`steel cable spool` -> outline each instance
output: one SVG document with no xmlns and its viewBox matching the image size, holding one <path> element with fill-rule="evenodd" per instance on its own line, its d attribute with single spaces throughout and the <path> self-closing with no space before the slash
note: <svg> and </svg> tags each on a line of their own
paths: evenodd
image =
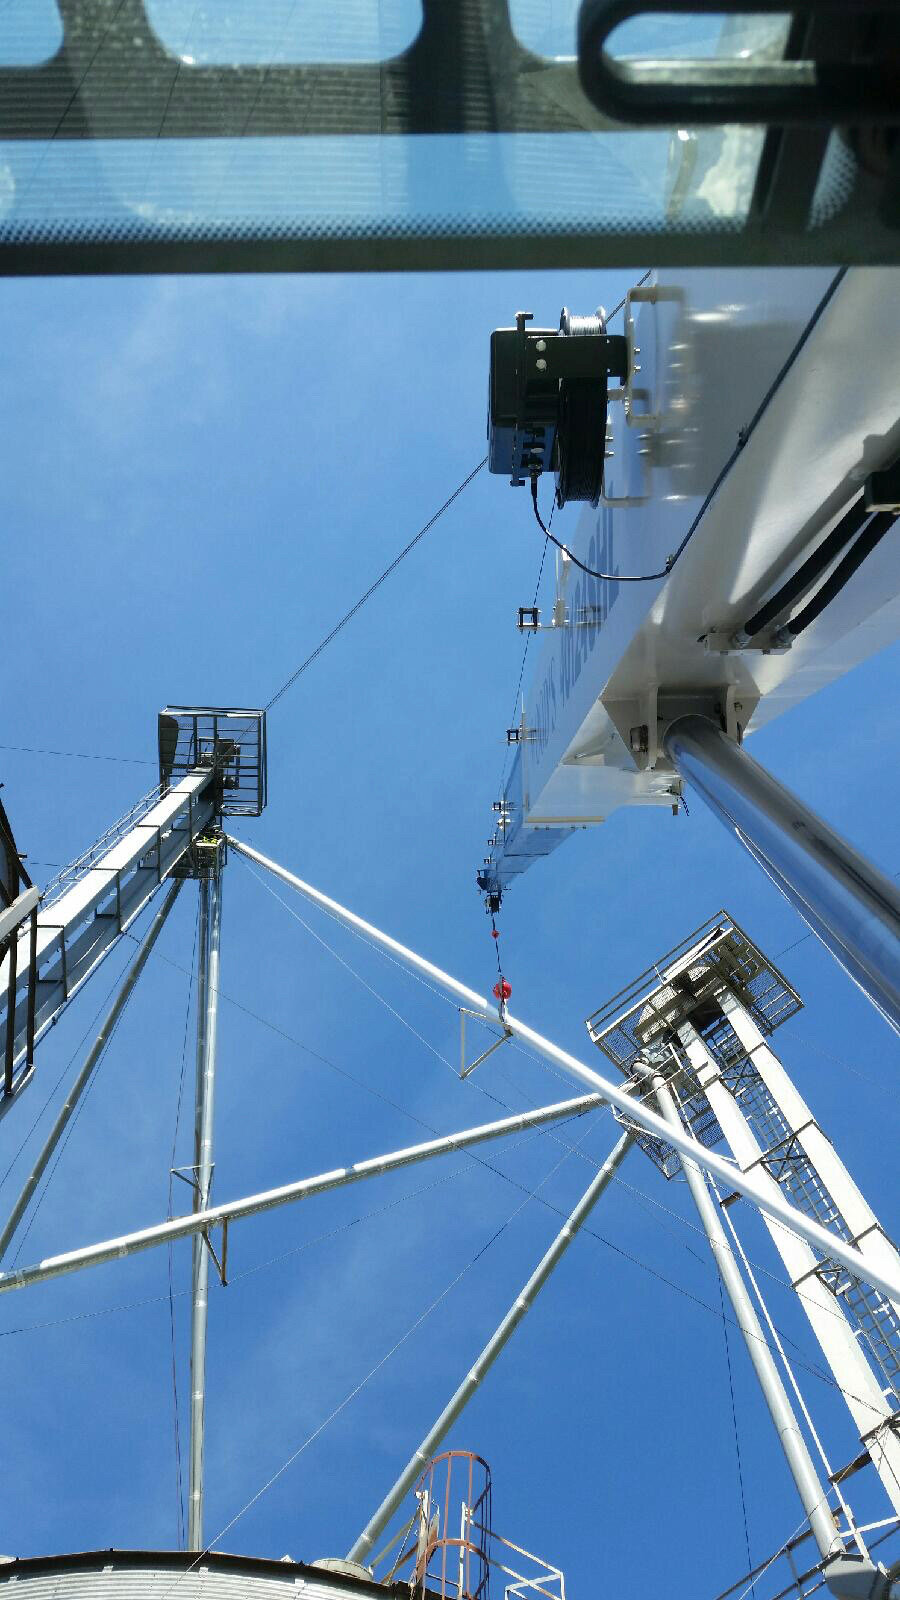
<svg viewBox="0 0 900 1600">
<path fill-rule="evenodd" d="M 587 502 L 596 506 L 602 490 L 606 440 L 607 412 L 607 380 L 605 371 L 595 379 L 566 378 L 560 384 L 556 471 L 556 503 L 561 508 L 569 501 Z M 568 337 L 574 337 L 605 334 L 605 313 L 601 307 L 596 314 L 583 316 L 573 314 L 563 307 L 560 318 L 560 333 Z"/>
</svg>

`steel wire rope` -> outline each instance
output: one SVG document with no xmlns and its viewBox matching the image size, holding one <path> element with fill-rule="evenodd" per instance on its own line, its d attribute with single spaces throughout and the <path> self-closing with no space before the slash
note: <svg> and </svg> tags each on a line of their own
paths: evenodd
<svg viewBox="0 0 900 1600">
<path fill-rule="evenodd" d="M 405 1027 L 440 1061 L 459 1077 L 448 1058 L 434 1045 L 343 957 L 248 863 L 241 857 L 244 866 L 257 883 L 279 903 L 298 924 L 372 995 L 381 1005 Z"/>
<path fill-rule="evenodd" d="M 756 1581 L 783 1555 L 789 1554 L 801 1530 L 808 1521 L 806 1514 L 788 1537 L 764 1563 L 746 1574 L 728 1589 L 719 1593 L 715 1600 L 730 1600 L 739 1584 L 745 1580 L 751 1580 L 736 1600 L 744 1600 Z M 823 1569 L 827 1558 L 822 1558 L 812 1570 L 819 1574 L 819 1582 L 812 1588 L 801 1591 L 806 1599 L 821 1588 L 824 1581 Z M 900 1525 L 900 1519 L 891 1519 L 894 1525 L 869 1545 L 871 1550 L 876 1548 L 895 1533 Z M 793 1575 L 792 1580 L 780 1593 L 784 1595 L 799 1588 L 799 1580 Z M 828 1503 L 828 1490 L 815 1504 L 812 1510 Z"/>
<path fill-rule="evenodd" d="M 362 595 L 297 668 L 287 678 L 265 704 L 264 708 L 267 713 L 290 689 L 322 653 L 419 543 L 474 479 L 487 463 L 486 455 L 468 474 L 451 494 L 401 550 Z"/>
<path fill-rule="evenodd" d="M 25 747 L 8 744 L 0 744 L 0 750 L 22 753 L 33 753 L 48 756 L 97 761 L 104 761 L 122 764 L 148 765 L 153 766 L 157 764 L 147 758 L 129 758 L 107 754 L 99 754 L 76 751 L 67 751 L 37 747 Z"/>
<path fill-rule="evenodd" d="M 653 1206 L 705 1242 L 706 1234 L 700 1226 L 651 1194 L 630 1183 L 617 1172 L 613 1176 L 613 1181 L 620 1187 L 629 1192 L 648 1213 Z M 751 1257 L 745 1257 L 747 1263 L 766 1276 L 781 1290 L 788 1290 L 799 1301 L 809 1301 L 810 1297 L 777 1272 Z M 709 1254 L 696 1251 L 684 1240 L 680 1239 L 683 1248 L 707 1269 L 716 1272 L 716 1264 Z M 553 1077 L 565 1084 L 570 1081 L 558 1070 L 532 1052 L 526 1052 Z M 839 1308 L 810 1301 L 820 1309 L 840 1321 L 846 1322 L 846 1317 Z M 792 1337 L 772 1323 L 774 1331 L 802 1356 L 802 1349 Z M 511 1085 L 532 1107 L 538 1103 L 516 1085 Z M 598 1167 L 593 1158 L 585 1151 L 577 1151 L 580 1159 Z M 558 1130 L 546 1129 L 546 1137 L 559 1143 Z M 787 1233 L 792 1233 L 786 1225 L 773 1219 L 772 1225 Z M 666 1225 L 666 1230 L 673 1237 L 679 1237 L 674 1229 Z M 817 1369 L 816 1376 L 828 1378 L 823 1369 Z M 505 1101 L 502 1105 L 511 1110 Z M 808 1363 L 813 1357 L 806 1357 Z M 745 1331 L 736 1323 L 740 1331 Z"/>
<path fill-rule="evenodd" d="M 525 1193 L 525 1197 L 481 1245 L 466 1264 L 420 1314 L 401 1337 L 339 1404 L 263 1484 L 195 1558 L 163 1595 L 163 1600 L 176 1589 L 184 1577 L 194 1570 L 204 1558 L 292 1465 L 361 1391 L 472 1269 L 505 1232 L 510 1225 L 549 1180 L 568 1157 L 569 1152 L 565 1152 L 553 1165 L 534 1189 Z"/>
<path fill-rule="evenodd" d="M 200 0 L 193 7 L 181 46 L 170 52 L 175 61 L 175 70 L 171 78 L 157 129 L 153 151 L 154 159 L 156 154 L 174 94 L 179 81 L 182 66 L 192 56 L 188 48 L 199 8 Z M 147 188 L 150 188 L 150 181 L 154 176 L 152 162 L 144 181 Z"/>
<path fill-rule="evenodd" d="M 363 594 L 271 696 L 263 708 L 267 713 L 283 697 L 422 540 L 486 465 L 488 457 L 484 456 L 428 520 L 398 553 Z M 0 745 L 0 749 L 4 749 L 84 759 L 120 761 L 134 764 L 155 765 L 151 760 L 111 756 L 6 745 Z"/>
<path fill-rule="evenodd" d="M 464 1169 L 459 1168 L 454 1172 L 446 1174 L 382 1205 L 325 1231 L 290 1248 L 229 1276 L 229 1288 L 258 1273 L 280 1264 L 291 1256 L 302 1253 L 319 1243 L 327 1241 L 388 1211 L 396 1208 L 450 1181 Z M 0 1338 L 41 1331 L 142 1308 L 151 1305 L 161 1305 L 167 1298 L 167 1293 L 162 1293 L 134 1299 L 35 1323 L 0 1329 Z M 174 1299 L 184 1298 L 193 1293 L 191 1288 L 174 1290 Z"/>
<path fill-rule="evenodd" d="M 777 961 L 781 959 L 784 955 L 792 951 L 801 944 L 814 936 L 811 928 L 806 931 L 776 954 L 772 959 Z M 900 878 L 900 871 L 895 871 L 890 875 L 896 878 Z"/>
<path fill-rule="evenodd" d="M 177 1351 L 175 1317 L 174 1268 L 174 1243 L 170 1241 L 167 1248 L 168 1266 L 168 1295 L 171 1350 L 171 1368 L 173 1399 L 173 1416 L 179 1549 L 185 1549 L 185 1528 L 177 1367 Z M 173 1181 L 185 1077 L 187 1040 L 195 975 L 200 918 L 199 897 L 194 922 L 194 933 L 185 1014 L 179 1079 L 168 1182 L 167 1219 L 172 1219 Z"/>
<path fill-rule="evenodd" d="M 466 477 L 427 522 L 403 548 L 388 566 L 334 627 L 266 702 L 264 709 L 268 712 L 293 685 L 423 538 L 487 463 L 486 455 Z M 132 764 L 154 765 L 147 758 L 131 758 L 7 745 L 0 745 L 3 749 L 83 759 L 117 761 Z M 520 687 L 529 642 L 527 639 L 519 680 Z M 625 303 L 624 296 L 610 314 L 610 318 L 618 312 Z M 542 557 L 538 583 L 539 588 L 544 562 Z M 643 284 L 649 275 L 648 271 L 638 282 Z M 252 117 L 255 101 L 247 115 Z M 262 84 L 257 92 L 258 99 Z M 165 119 L 165 111 L 160 126 Z"/>
<path fill-rule="evenodd" d="M 283 1260 L 372 1218 L 393 1207 L 398 1206 L 459 1174 L 463 1169 L 458 1169 L 456 1173 L 449 1174 L 385 1205 L 280 1253 L 229 1278 L 229 1286 L 257 1272 L 278 1264 Z M 716 1307 L 663 1273 L 639 1256 L 619 1245 L 586 1224 L 579 1230 L 719 1321 L 722 1315 Z M 0 1338 L 52 1328 L 163 1302 L 167 1294 L 151 1296 L 57 1319 L 0 1330 Z M 841 1385 L 830 1373 L 813 1364 L 795 1341 L 773 1322 L 776 1333 L 795 1350 L 797 1362 L 804 1370 L 838 1392 L 845 1398 L 868 1406 L 870 1401 Z M 544 1207 L 560 1219 L 565 1219 L 566 1212 L 539 1194 L 528 1191 L 525 1185 L 482 1159 L 481 1164 L 509 1185 L 526 1195 L 530 1194 Z M 757 1334 L 726 1315 L 726 1320 L 746 1337 L 760 1338 Z M 434 1133 L 439 1132 L 432 1124 L 407 1112 L 408 1116 L 427 1131 Z M 529 1141 L 522 1138 L 513 1142 L 509 1148 L 516 1148 Z M 191 1290 L 175 1290 L 175 1298 L 182 1298 Z M 567 1153 L 580 1154 L 577 1146 L 568 1146 Z M 254 1017 L 265 1026 L 270 1026 L 265 1019 Z M 787 1283 L 777 1279 L 785 1289 L 792 1287 Z M 471 1152 L 466 1152 L 469 1159 L 478 1160 Z M 549 1130 L 541 1130 L 542 1136 L 547 1136 Z M 529 1140 L 540 1136 L 532 1133 Z"/>
<path fill-rule="evenodd" d="M 740 1500 L 748 1568 L 752 1571 L 753 1565 L 750 1543 L 748 1518 L 734 1384 L 728 1325 L 725 1309 L 724 1287 L 721 1272 L 717 1271 L 718 1291 L 726 1361 Z M 675 1090 L 675 1098 L 679 1112 L 683 1116 L 682 1100 Z M 705 1188 L 709 1188 L 707 1173 L 701 1173 L 701 1180 Z M 751 1583 L 751 1590 L 755 1596 L 755 1583 Z M 713 1184 L 713 1189 L 718 1200 L 718 1192 Z M 835 1487 L 831 1484 L 831 1488 L 837 1494 Z M 770 1322 L 770 1327 L 774 1329 L 774 1324 Z"/>
<path fill-rule="evenodd" d="M 432 1132 L 437 1132 L 400 1103 L 343 1067 L 282 1027 L 254 1010 L 225 991 L 221 986 L 216 989 L 211 986 L 211 992 L 215 992 L 220 999 L 331 1070 L 358 1088 L 378 1099 L 414 1122 Z M 187 975 L 188 969 L 174 959 L 154 950 L 153 956 Z M 132 937 L 127 931 L 124 937 Z"/>
<path fill-rule="evenodd" d="M 357 1087 L 362 1088 L 406 1117 L 424 1130 L 436 1135 L 440 1132 L 433 1124 L 413 1113 L 409 1109 L 366 1082 L 354 1076 L 331 1060 L 288 1033 L 276 1024 L 245 1006 L 220 988 L 217 992 L 220 998 L 225 1000 L 243 1012 L 259 1024 L 271 1030 L 288 1042 L 301 1049 L 323 1064 L 329 1067 L 341 1076 L 345 1077 Z M 472 1151 L 467 1151 L 466 1156 L 469 1161 L 493 1173 L 520 1190 L 524 1187 L 485 1158 Z M 563 1145 L 567 1153 L 580 1154 L 578 1148 L 556 1138 L 552 1129 L 539 1129 L 528 1138 L 546 1138 Z M 478 1090 L 487 1098 L 504 1109 L 511 1110 L 507 1102 L 485 1090 L 482 1085 L 477 1085 Z M 401 1015 L 388 1005 L 388 1009 L 424 1043 L 429 1044 Z M 154 951 L 154 955 L 183 972 L 187 970 L 160 952 Z M 430 1043 L 429 1048 L 457 1076 L 452 1066 Z M 348 963 L 343 963 L 354 976 L 359 976 Z M 387 1005 L 375 989 L 371 989 L 373 995 Z M 516 1148 L 521 1141 L 516 1141 L 508 1148 Z M 325 941 L 321 941 L 330 952 L 335 954 Z M 599 1170 L 599 1163 L 591 1162 L 595 1169 Z M 634 1258 L 638 1265 L 644 1265 L 638 1258 Z M 563 1215 L 557 1208 L 551 1207 L 559 1215 Z M 541 1198 L 540 1204 L 550 1204 Z M 566 1126 L 565 1121 L 558 1126 Z"/>
<path fill-rule="evenodd" d="M 109 36 L 114 30 L 120 15 L 126 4 L 126 0 L 119 0 L 102 31 L 81 75 L 74 84 L 63 108 L 48 138 L 41 141 L 43 147 L 35 165 L 29 173 L 21 191 L 21 199 L 29 195 L 51 148 L 70 111 L 78 99 L 86 81 L 103 49 Z"/>
<path fill-rule="evenodd" d="M 445 1055 L 435 1046 L 347 961 L 297 912 L 245 860 L 244 865 L 261 886 L 277 900 L 292 917 L 393 1016 L 419 1040 L 452 1074 L 455 1080 L 459 1081 L 459 1074 Z M 597 1172 L 601 1165 L 579 1149 L 582 1140 L 573 1145 L 559 1138 L 553 1128 L 538 1129 L 532 1137 L 546 1139 L 563 1147 L 567 1154 L 580 1154 Z M 506 1174 L 484 1157 L 470 1151 L 466 1155 L 470 1161 L 506 1178 Z M 509 1111 L 513 1109 L 508 1102 L 486 1090 L 481 1083 L 471 1085 L 486 1098 L 501 1108 Z M 427 1128 L 431 1125 L 421 1122 Z"/>
<path fill-rule="evenodd" d="M 227 994 L 222 989 L 218 990 L 220 998 L 224 999 L 246 1014 L 259 1024 L 271 1030 L 288 1042 L 310 1054 L 323 1064 L 330 1067 L 340 1075 L 347 1078 L 358 1087 L 360 1087 L 400 1112 L 418 1126 L 433 1134 L 440 1132 L 433 1124 L 418 1116 L 400 1103 L 392 1099 L 373 1087 L 364 1080 L 358 1079 L 332 1061 L 294 1037 L 278 1026 Z M 607 1246 L 621 1256 L 675 1290 L 705 1309 L 715 1314 L 714 1309 L 705 1302 L 699 1299 L 681 1286 L 666 1277 L 640 1258 L 628 1252 L 605 1237 L 586 1227 L 584 1231 L 590 1232 L 599 1242 Z M 343 958 L 337 957 L 342 964 L 369 989 L 372 994 L 393 1013 L 402 1024 L 410 1028 L 428 1047 L 453 1073 L 458 1080 L 458 1075 L 453 1067 L 441 1053 L 418 1033 L 408 1022 L 385 1001 L 372 986 L 368 985 Z M 522 1187 L 514 1179 L 483 1157 L 469 1150 L 466 1154 L 468 1160 L 485 1168 L 515 1187 Z M 483 1085 L 473 1082 L 472 1086 L 486 1098 L 503 1109 L 512 1110 L 508 1102 L 486 1090 Z M 574 1153 L 590 1163 L 598 1171 L 600 1164 L 574 1146 L 565 1146 L 569 1151 Z M 558 1143 L 563 1143 L 552 1129 L 544 1129 L 537 1135 Z M 154 952 L 160 959 L 178 967 L 182 971 L 186 970 L 160 952 Z M 540 1197 L 540 1203 L 546 1206 L 562 1217 L 564 1213 Z M 319 940 L 330 953 L 337 954 L 327 942 L 321 939 Z M 418 979 L 427 989 L 432 987 L 423 979 Z M 443 999 L 447 998 L 438 990 L 432 991 Z M 680 1221 L 685 1221 L 672 1211 L 671 1215 Z M 559 1074 L 554 1072 L 554 1076 L 560 1077 L 561 1081 L 568 1082 Z M 697 1257 L 695 1252 L 689 1251 L 697 1259 L 704 1260 L 705 1258 Z M 522 1053 L 533 1054 L 522 1047 Z M 542 1064 L 541 1058 L 534 1056 L 535 1060 Z M 394 964 L 400 966 L 390 957 L 386 957 Z M 645 1199 L 649 1200 L 653 1197 L 644 1195 Z M 264 884 L 264 880 L 259 879 L 264 885 L 268 889 L 268 885 Z M 419 977 L 415 973 L 409 976 Z M 304 921 L 299 916 L 296 920 Z M 406 971 L 405 967 L 400 969 Z M 788 1338 L 787 1334 L 782 1336 Z M 565 1126 L 564 1122 L 561 1126 Z"/>
<path fill-rule="evenodd" d="M 273 1032 L 287 1042 L 309 1054 L 317 1061 L 333 1070 L 339 1075 L 346 1078 L 357 1087 L 383 1101 L 418 1126 L 435 1135 L 439 1134 L 440 1130 L 431 1123 L 412 1112 L 404 1105 L 388 1096 L 365 1081 L 354 1076 L 331 1060 L 315 1050 L 303 1041 L 290 1034 L 278 1024 L 274 1023 L 269 1019 L 254 1011 L 220 988 L 217 992 L 219 997 L 245 1014 L 258 1024 Z M 678 1285 L 667 1279 L 639 1257 L 632 1256 L 618 1246 L 614 1245 L 602 1235 L 594 1234 L 597 1239 L 624 1256 L 635 1264 L 667 1284 L 678 1292 L 687 1295 L 691 1300 L 696 1298 L 685 1291 Z M 500 1177 L 506 1182 L 515 1185 L 516 1181 L 496 1167 L 472 1151 L 466 1153 L 467 1159 L 485 1167 Z M 479 1091 L 483 1096 L 504 1109 L 509 1110 L 513 1109 L 508 1103 L 473 1081 L 471 1085 Z M 154 951 L 153 956 L 175 967 L 180 971 L 186 973 L 188 970 L 159 951 Z M 458 1076 L 452 1066 L 434 1047 L 429 1045 L 433 1053 L 437 1054 L 439 1059 L 454 1072 L 454 1076 Z M 574 1147 L 568 1147 L 588 1161 L 598 1170 L 600 1164 L 595 1162 L 584 1153 L 579 1151 Z M 553 1139 L 554 1134 L 552 1129 L 540 1130 L 540 1136 Z M 674 1211 L 670 1213 L 677 1220 L 685 1223 L 685 1227 L 690 1225 Z M 401 1014 L 393 1012 L 405 1026 L 411 1026 L 403 1019 Z M 634 1193 L 641 1194 L 648 1201 L 653 1199 L 637 1189 Z M 344 963 L 352 973 L 356 976 L 355 970 L 348 963 Z M 432 991 L 443 999 L 448 998 L 436 990 Z M 706 1309 L 711 1310 L 703 1301 L 696 1301 Z M 376 990 L 371 990 L 377 999 L 382 999 Z M 561 1217 L 563 1213 L 557 1208 L 551 1207 Z M 424 983 L 426 987 L 431 988 L 422 978 L 417 980 Z M 533 1053 L 523 1048 L 523 1053 L 530 1055 Z M 560 1077 L 562 1082 L 568 1082 L 559 1074 L 553 1074 Z M 541 1199 L 540 1204 L 549 1205 L 549 1203 Z M 533 1058 L 541 1064 L 540 1057 Z M 326 944 L 325 947 L 330 950 L 332 948 Z M 782 1287 L 790 1287 L 786 1283 Z M 417 977 L 416 973 L 409 976 Z M 564 1122 L 558 1126 L 565 1126 Z M 583 1231 L 592 1231 L 588 1228 Z M 395 962 L 394 965 L 401 965 Z"/>
<path fill-rule="evenodd" d="M 847 1318 L 840 1308 L 831 1306 L 812 1299 L 780 1274 L 749 1255 L 746 1259 L 753 1268 L 764 1275 L 779 1289 L 789 1291 L 800 1302 L 808 1301 L 819 1310 L 846 1324 Z M 705 1238 L 702 1229 L 659 1200 L 643 1191 L 638 1190 L 645 1200 L 665 1211 L 674 1219 L 680 1221 L 684 1227 Z M 797 1237 L 787 1225 L 773 1218 L 770 1225 L 793 1237 Z M 797 1351 L 801 1349 L 792 1338 L 781 1330 L 777 1330 Z M 824 1376 L 823 1372 L 817 1371 L 817 1376 Z M 623 1181 L 623 1187 L 632 1187 Z M 709 1260 L 707 1265 L 714 1266 Z"/>
<path fill-rule="evenodd" d="M 529 648 L 533 632 L 530 630 L 526 633 L 516 689 L 513 699 L 513 709 L 508 727 L 513 727 L 518 713 L 519 698 L 522 686 Z M 552 525 L 556 504 L 554 499 L 551 508 L 547 529 L 548 535 L 545 539 L 542 551 L 539 569 L 534 591 L 532 609 L 536 608 L 542 579 L 549 539 L 549 531 Z M 498 789 L 499 799 L 503 798 L 509 754 L 511 747 L 507 742 Z"/>
</svg>

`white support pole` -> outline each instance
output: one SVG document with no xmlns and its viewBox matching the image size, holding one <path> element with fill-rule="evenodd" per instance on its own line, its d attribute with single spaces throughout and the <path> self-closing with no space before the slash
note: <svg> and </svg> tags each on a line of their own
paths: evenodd
<svg viewBox="0 0 900 1600">
<path fill-rule="evenodd" d="M 213 1167 L 212 1150 L 219 982 L 219 956 L 221 917 L 221 878 L 218 864 L 210 876 L 200 880 L 200 950 L 197 1003 L 197 1071 L 195 1141 L 195 1214 L 202 1214 L 209 1206 Z M 194 1236 L 191 1347 L 191 1384 L 188 1525 L 188 1550 L 203 1550 L 204 1453 L 205 1431 L 205 1374 L 208 1301 L 209 1249 L 201 1232 Z"/>
<path fill-rule="evenodd" d="M 0 1260 L 6 1251 L 67 1125 L 80 1100 L 83 1093 L 155 945 L 180 890 L 182 880 L 175 880 L 161 906 L 154 917 L 82 1067 L 71 1087 L 48 1136 L 0 1234 Z"/>
<path fill-rule="evenodd" d="M 728 1242 L 719 1213 L 709 1193 L 705 1176 L 694 1161 L 682 1158 L 682 1168 L 751 1361 L 822 1560 L 844 1552 L 844 1543 L 837 1530 L 823 1489 L 743 1279 Z M 653 1073 L 649 1080 L 662 1115 L 672 1129 L 683 1126 L 671 1090 L 662 1074 Z"/>
<path fill-rule="evenodd" d="M 364 1563 L 396 1511 L 417 1480 L 438 1447 L 489 1371 L 615 1174 L 634 1142 L 634 1136 L 627 1131 L 621 1136 L 496 1330 L 467 1374 L 348 1553 L 347 1560 Z"/>
<path fill-rule="evenodd" d="M 900 1291 L 900 1275 L 881 1271 L 863 1258 L 861 1252 L 798 1211 L 782 1198 L 780 1191 L 773 1192 L 703 1145 L 681 1129 L 670 1128 L 661 1116 L 505 1010 L 502 1020 L 510 1032 L 599 1095 L 629 1119 L 690 1158 L 780 1222 L 893 1299 Z M 263 867 L 344 923 L 426 976 L 467 1005 L 488 1013 L 493 1009 L 489 1002 L 447 973 L 246 844 L 229 836 L 227 841 L 234 850 Z"/>
<path fill-rule="evenodd" d="M 582 1115 L 601 1106 L 601 1098 L 592 1094 L 508 1117 L 498 1121 L 437 1138 L 238 1200 L 208 1207 L 204 1211 L 169 1220 L 146 1229 L 46 1259 L 34 1265 L 0 1273 L 0 1293 L 22 1288 L 92 1266 L 109 1262 L 173 1240 L 211 1231 L 214 1227 L 348 1185 L 435 1157 L 460 1151 L 482 1143 Z"/>
</svg>

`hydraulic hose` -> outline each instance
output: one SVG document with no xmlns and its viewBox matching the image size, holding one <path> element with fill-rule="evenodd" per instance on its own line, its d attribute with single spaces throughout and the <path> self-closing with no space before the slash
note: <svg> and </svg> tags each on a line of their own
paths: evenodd
<svg viewBox="0 0 900 1600">
<path fill-rule="evenodd" d="M 788 580 L 756 612 L 737 633 L 735 641 L 743 645 L 765 628 L 807 591 L 831 562 L 858 532 L 868 515 L 862 493 L 852 504 L 826 538 Z"/>
<path fill-rule="evenodd" d="M 787 622 L 785 631 L 793 638 L 797 636 L 812 623 L 840 592 L 875 547 L 896 521 L 894 512 L 882 512 L 874 516 L 825 582 L 796 617 Z"/>
</svg>

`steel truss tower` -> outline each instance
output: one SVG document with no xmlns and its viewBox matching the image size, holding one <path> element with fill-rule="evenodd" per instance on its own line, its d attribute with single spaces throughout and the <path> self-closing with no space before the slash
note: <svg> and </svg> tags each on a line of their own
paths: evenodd
<svg viewBox="0 0 900 1600">
<path fill-rule="evenodd" d="M 867 1262 L 893 1273 L 900 1265 L 900 1255 L 768 1042 L 776 1028 L 800 1009 L 801 999 L 784 977 L 729 916 L 722 912 L 586 1021 L 590 1037 L 634 1085 L 636 1097 L 674 1115 L 674 1127 L 685 1125 L 707 1149 L 725 1143 L 741 1174 L 751 1175 L 772 1194 L 780 1189 L 795 1208 L 859 1250 Z M 849 1411 L 860 1440 L 861 1454 L 829 1477 L 834 1486 L 871 1460 L 895 1516 L 900 1517 L 900 1304 L 763 1212 L 764 1222 Z M 704 1179 L 697 1207 L 720 1265 L 721 1228 L 739 1194 L 707 1190 Z M 668 1179 L 681 1169 L 682 1160 L 673 1146 L 634 1125 L 635 1138 Z M 714 1207 L 714 1223 L 705 1212 L 704 1197 Z"/>
</svg>

